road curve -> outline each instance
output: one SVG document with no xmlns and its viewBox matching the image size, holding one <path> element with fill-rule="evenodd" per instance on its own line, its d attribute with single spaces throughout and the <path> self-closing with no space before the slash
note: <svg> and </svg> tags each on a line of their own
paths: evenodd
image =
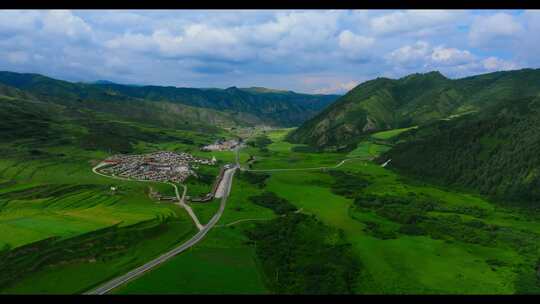
<svg viewBox="0 0 540 304">
<path fill-rule="evenodd" d="M 185 199 L 187 188 L 185 185 L 180 185 L 184 188 L 183 195 L 180 197 L 178 189 L 175 183 L 167 182 L 161 182 L 150 180 L 140 180 L 125 178 L 120 177 L 112 175 L 107 175 L 99 172 L 98 169 L 106 165 L 106 163 L 100 163 L 92 169 L 93 173 L 102 176 L 115 179 L 127 181 L 138 182 L 144 182 L 165 183 L 171 185 L 175 190 L 176 195 L 180 206 L 184 208 L 190 216 L 195 224 L 200 231 L 204 228 L 200 223 L 197 217 L 189 205 L 185 204 Z"/>
<path fill-rule="evenodd" d="M 221 183 L 225 183 L 226 191 L 221 200 L 220 206 L 218 211 L 204 227 L 188 241 L 147 263 L 94 289 L 83 294 L 92 295 L 96 295 L 105 294 L 113 289 L 118 287 L 135 278 L 147 271 L 161 264 L 199 242 L 219 220 L 225 209 L 227 199 L 230 192 L 235 171 L 239 167 L 235 166 L 226 170 Z"/>
<path fill-rule="evenodd" d="M 190 216 L 194 222 L 194 223 L 199 230 L 201 230 L 205 227 L 199 222 L 199 220 L 189 205 L 185 203 L 185 198 L 187 190 L 187 187 L 184 185 L 182 185 L 184 189 L 183 192 L 182 196 L 180 196 L 178 188 L 175 183 L 171 183 L 167 183 L 172 186 L 175 190 L 175 193 L 178 200 L 178 204 L 185 209 Z"/>
<path fill-rule="evenodd" d="M 298 171 L 313 170 L 334 169 L 335 169 L 343 165 L 345 162 L 353 160 L 367 160 L 364 158 L 348 158 L 341 161 L 341 162 L 334 166 L 319 167 L 303 168 L 292 168 L 272 169 L 250 169 L 240 168 L 241 171 L 258 172 L 269 172 L 290 171 Z"/>
</svg>

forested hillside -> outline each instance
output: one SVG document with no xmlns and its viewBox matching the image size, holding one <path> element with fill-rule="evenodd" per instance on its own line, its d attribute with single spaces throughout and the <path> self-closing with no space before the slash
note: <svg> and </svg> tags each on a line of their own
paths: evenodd
<svg viewBox="0 0 540 304">
<path fill-rule="evenodd" d="M 402 172 L 449 185 L 472 189 L 491 196 L 509 201 L 513 201 L 538 207 L 540 196 L 540 97 L 530 97 L 519 99 L 510 99 L 502 101 L 480 112 L 448 120 L 442 120 L 401 134 L 398 138 L 398 144 L 383 156 L 381 160 L 392 159 L 390 167 Z"/>
<path fill-rule="evenodd" d="M 288 138 L 291 142 L 302 143 L 327 149 L 341 149 L 348 146 L 353 146 L 363 134 L 381 130 L 407 127 L 431 122 L 444 118 L 481 110 L 499 101 L 534 96 L 540 93 L 540 69 L 525 69 L 514 71 L 498 72 L 453 80 L 447 78 L 438 72 L 432 72 L 424 74 L 414 74 L 398 79 L 379 78 L 360 84 L 323 111 L 290 134 Z"/>
<path fill-rule="evenodd" d="M 205 122 L 215 125 L 224 125 L 229 126 L 238 124 L 242 125 L 265 124 L 279 126 L 290 126 L 299 125 L 339 97 L 335 95 L 317 95 L 301 94 L 289 91 L 280 91 L 261 88 L 240 89 L 235 87 L 224 89 L 205 89 L 152 86 L 136 86 L 115 84 L 108 82 L 102 82 L 92 84 L 84 83 L 75 83 L 59 80 L 36 74 L 24 74 L 9 72 L 0 72 L 0 83 L 26 91 L 40 97 L 44 100 L 60 103 L 77 102 L 83 106 L 100 111 L 122 114 L 127 118 L 139 118 L 154 119 L 161 122 L 169 127 L 176 127 L 170 123 L 175 119 L 170 114 L 183 114 L 182 122 Z"/>
</svg>

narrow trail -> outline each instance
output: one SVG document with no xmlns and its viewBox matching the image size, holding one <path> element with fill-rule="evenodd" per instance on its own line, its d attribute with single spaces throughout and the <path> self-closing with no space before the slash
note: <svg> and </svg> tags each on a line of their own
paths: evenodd
<svg viewBox="0 0 540 304">
<path fill-rule="evenodd" d="M 199 230 L 203 230 L 204 226 L 200 224 L 200 222 L 196 215 L 188 204 L 185 203 L 185 197 L 187 192 L 187 188 L 185 185 L 181 185 L 184 189 L 182 197 L 180 196 L 178 188 L 175 183 L 167 182 L 158 182 L 150 180 L 139 180 L 120 177 L 112 175 L 107 175 L 99 172 L 98 169 L 108 164 L 105 163 L 100 163 L 92 169 L 93 173 L 104 177 L 116 179 L 125 181 L 138 182 L 144 182 L 163 183 L 171 185 L 175 190 L 176 195 L 178 200 L 178 204 L 185 209 L 192 219 L 194 223 Z"/>
<path fill-rule="evenodd" d="M 261 221 L 272 220 L 272 218 L 250 218 L 246 219 L 243 219 L 237 220 L 227 224 L 217 225 L 215 226 L 216 228 L 221 227 L 227 227 L 244 222 L 253 221 Z"/>
<path fill-rule="evenodd" d="M 226 227 L 230 226 L 244 222 L 251 221 L 258 221 L 271 220 L 274 218 L 249 218 L 247 219 L 243 219 L 237 220 L 227 224 L 217 225 L 214 227 Z M 300 208 L 293 212 L 293 213 L 297 214 L 302 212 L 304 208 Z M 278 216 L 280 217 L 284 217 L 287 215 L 283 214 L 285 215 Z"/>
<path fill-rule="evenodd" d="M 187 190 L 187 187 L 184 185 L 180 185 L 184 188 L 182 196 L 180 197 L 179 191 L 177 186 L 173 183 L 167 183 L 170 185 L 174 187 L 175 191 L 178 201 L 178 205 L 179 205 L 184 208 L 191 217 L 200 232 L 200 230 L 204 229 L 204 227 L 200 222 L 198 218 L 189 205 L 185 203 L 185 198 Z"/>
<path fill-rule="evenodd" d="M 118 287 L 140 276 L 146 272 L 162 264 L 201 241 L 211 229 L 219 220 L 225 210 L 227 199 L 230 193 L 234 174 L 238 167 L 236 166 L 227 170 L 221 183 L 225 183 L 225 191 L 224 195 L 221 199 L 220 207 L 216 214 L 209 221 L 206 226 L 186 242 L 139 267 L 132 270 L 125 274 L 115 278 L 91 290 L 84 293 L 86 295 L 100 295 L 105 294 Z"/>
<path fill-rule="evenodd" d="M 298 171 L 315 170 L 334 169 L 338 168 L 344 164 L 348 161 L 355 160 L 368 160 L 370 159 L 360 158 L 348 158 L 341 161 L 341 162 L 334 166 L 317 167 L 305 168 L 293 168 L 271 169 L 250 169 L 240 168 L 241 171 L 258 172 L 269 172 L 290 171 Z"/>
</svg>

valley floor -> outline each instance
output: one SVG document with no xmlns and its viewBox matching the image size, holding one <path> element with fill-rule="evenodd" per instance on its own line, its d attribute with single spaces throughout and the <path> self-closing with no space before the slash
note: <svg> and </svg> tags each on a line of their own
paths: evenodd
<svg viewBox="0 0 540 304">
<path fill-rule="evenodd" d="M 332 262 L 322 254 L 312 257 L 309 248 L 319 239 L 297 226 L 291 226 L 291 234 L 299 244 L 290 244 L 290 268 L 269 263 L 282 253 L 271 251 L 261 252 L 260 248 L 279 241 L 255 237 L 257 232 L 265 231 L 277 223 L 292 225 L 287 219 L 300 221 L 301 225 L 315 225 L 307 220 L 312 217 L 321 223 L 320 229 L 329 233 L 316 248 L 346 248 L 358 265 L 358 270 L 348 282 L 355 282 L 349 292 L 363 294 L 494 294 L 539 293 L 536 270 L 540 255 L 540 224 L 536 215 L 495 204 L 477 195 L 443 188 L 400 176 L 391 170 L 391 163 L 384 168 L 370 160 L 389 147 L 382 142 L 400 131 L 382 133 L 374 137 L 376 141 L 363 141 L 351 154 L 303 152 L 302 146 L 288 143 L 283 140 L 288 130 L 272 130 L 265 135 L 273 142 L 263 148 L 248 146 L 240 152 L 240 162 L 245 170 L 235 178 L 227 206 L 219 222 L 200 243 L 146 274 L 113 291 L 117 294 L 179 293 L 186 294 L 214 294 L 295 293 L 294 289 L 284 290 L 281 284 L 286 281 L 295 286 L 314 286 L 312 280 L 334 282 L 333 274 L 322 270 L 298 274 L 293 261 L 306 261 L 305 269 Z M 80 261 L 66 265 L 56 265 L 36 272 L 0 291 L 4 293 L 79 293 L 148 260 L 195 233 L 195 228 L 185 214 L 168 205 L 150 204 L 141 185 L 119 182 L 123 205 L 93 188 L 69 190 L 47 189 L 45 191 L 66 191 L 59 199 L 28 199 L 29 191 L 34 185 L 21 182 L 0 188 L 0 204 L 4 204 L 0 213 L 0 244 L 16 246 L 59 234 L 66 237 L 118 223 L 123 227 L 156 217 L 171 217 L 175 219 L 164 232 L 132 246 L 133 250 L 118 256 L 92 263 Z M 107 188 L 110 181 L 86 174 L 92 166 L 84 164 L 72 167 L 58 164 L 41 178 L 78 179 Z M 22 180 L 40 181 L 40 171 L 25 169 L 29 165 L 2 161 L 2 178 L 7 181 L 16 176 Z M 293 205 L 296 211 L 288 213 L 271 204 L 271 209 L 261 205 L 257 198 L 268 192 Z M 191 205 L 203 224 L 216 212 L 219 201 Z M 232 151 L 213 153 L 220 162 L 234 162 L 235 156 Z M 79 210 L 75 206 L 86 200 L 95 202 L 96 206 Z M 151 147 L 173 150 L 184 146 L 167 143 Z M 24 207 L 45 203 L 50 207 L 46 212 Z M 194 182 L 193 191 L 201 193 L 208 187 Z M 78 283 L 65 281 L 73 273 L 82 278 Z M 190 153 L 207 157 L 208 153 L 194 150 Z M 46 230 L 35 225 L 62 227 Z M 91 218 L 96 220 L 77 222 L 75 218 Z M 114 220 L 107 222 L 108 214 L 115 214 Z M 67 178 L 59 172 L 73 172 Z M 345 159 L 352 159 L 337 167 Z"/>
</svg>

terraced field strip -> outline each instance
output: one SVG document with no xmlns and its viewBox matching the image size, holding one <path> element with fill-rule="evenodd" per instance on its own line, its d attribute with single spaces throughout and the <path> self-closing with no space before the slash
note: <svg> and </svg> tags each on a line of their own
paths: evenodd
<svg viewBox="0 0 540 304">
<path fill-rule="evenodd" d="M 114 289 L 126 283 L 148 271 L 165 262 L 180 253 L 198 243 L 219 220 L 225 209 L 228 196 L 229 196 L 235 171 L 238 167 L 236 166 L 225 171 L 222 181 L 226 190 L 222 198 L 219 210 L 212 218 L 207 225 L 194 236 L 186 242 L 175 248 L 167 252 L 155 259 L 123 275 L 112 280 L 97 288 L 84 294 L 105 294 Z"/>
<path fill-rule="evenodd" d="M 183 207 L 190 216 L 194 222 L 197 228 L 201 231 L 205 226 L 201 225 L 199 220 L 189 205 L 185 204 L 185 196 L 187 191 L 187 187 L 183 184 L 184 189 L 182 197 L 180 197 L 178 189 L 175 183 L 165 182 L 163 183 L 168 184 L 174 187 L 177 198 L 179 201 L 179 205 Z M 101 163 L 96 165 L 92 170 L 95 174 L 109 178 L 112 178 L 126 181 L 145 182 L 150 182 L 159 183 L 151 180 L 136 180 L 132 179 L 106 175 L 99 172 L 98 169 L 106 165 L 106 163 Z"/>
</svg>

